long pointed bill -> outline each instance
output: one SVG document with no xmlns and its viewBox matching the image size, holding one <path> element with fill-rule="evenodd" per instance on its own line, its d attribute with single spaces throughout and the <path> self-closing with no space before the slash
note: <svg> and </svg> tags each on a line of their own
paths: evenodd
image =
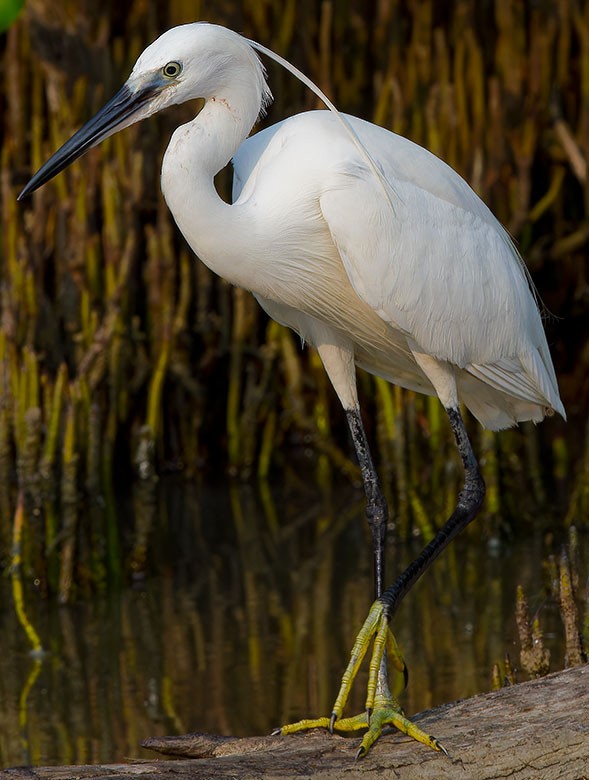
<svg viewBox="0 0 589 780">
<path fill-rule="evenodd" d="M 22 190 L 18 197 L 19 201 L 46 183 L 89 149 L 117 131 L 132 124 L 147 115 L 140 110 L 154 98 L 162 86 L 153 82 L 135 91 L 130 88 L 127 83 L 106 103 L 102 109 L 70 138 L 37 172 Z"/>
</svg>

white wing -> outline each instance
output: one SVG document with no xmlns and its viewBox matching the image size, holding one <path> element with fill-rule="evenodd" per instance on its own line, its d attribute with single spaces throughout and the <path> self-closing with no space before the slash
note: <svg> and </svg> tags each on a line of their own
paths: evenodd
<svg viewBox="0 0 589 780">
<path fill-rule="evenodd" d="M 263 213 L 293 215 L 302 202 L 307 210 L 314 199 L 318 219 L 322 219 L 342 262 L 344 273 L 358 298 L 397 334 L 403 334 L 409 348 L 458 366 L 457 385 L 464 401 L 483 424 L 497 429 L 524 419 L 540 420 L 548 406 L 564 415 L 540 317 L 524 267 L 507 235 L 486 206 L 459 175 L 432 154 L 402 137 L 353 117 L 346 117 L 391 186 L 390 202 L 377 178 L 330 112 L 321 111 L 298 115 L 253 136 L 242 145 L 235 158 L 234 202 L 242 203 L 262 197 L 261 191 L 269 187 Z M 390 355 L 390 369 L 382 362 L 386 339 L 375 333 L 373 343 L 380 356 L 371 363 L 367 350 L 359 361 L 368 370 L 399 382 L 395 353 Z M 307 233 L 298 238 L 298 274 L 305 268 L 305 255 L 312 250 Z M 278 215 L 272 228 L 284 238 Z M 353 317 L 347 334 L 354 340 Z M 324 297 L 324 307 L 338 305 Z M 305 301 L 300 298 L 296 307 L 303 310 Z M 298 276 L 290 274 L 292 285 Z M 297 216 L 304 223 L 308 216 Z M 320 317 L 320 309 L 311 312 Z"/>
<path fill-rule="evenodd" d="M 403 138 L 351 117 L 352 125 L 392 186 L 393 209 L 383 194 L 380 184 L 357 155 L 343 163 L 336 179 L 321 195 L 320 206 L 355 292 L 386 321 L 403 331 L 418 350 L 464 369 L 474 377 L 512 397 L 553 408 L 564 414 L 539 312 L 522 263 L 507 234 L 481 200 L 455 171 L 429 152 Z"/>
</svg>

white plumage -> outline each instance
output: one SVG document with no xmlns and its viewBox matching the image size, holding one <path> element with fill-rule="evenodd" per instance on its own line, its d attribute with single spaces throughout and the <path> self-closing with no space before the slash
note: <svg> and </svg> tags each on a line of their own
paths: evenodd
<svg viewBox="0 0 589 780">
<path fill-rule="evenodd" d="M 446 408 L 460 398 L 483 425 L 495 430 L 527 419 L 538 421 L 553 410 L 565 416 L 539 313 L 523 264 L 504 229 L 464 180 L 437 157 L 408 140 L 360 119 L 319 111 L 297 115 L 250 137 L 246 137 L 272 97 L 253 43 L 220 26 L 196 22 L 167 31 L 141 54 L 124 88 L 36 174 L 20 196 L 27 194 L 105 137 L 172 104 L 204 97 L 203 111 L 173 133 L 162 167 L 162 191 L 184 236 L 202 261 L 230 282 L 251 290 L 269 315 L 299 332 L 306 341 L 317 346 L 345 409 L 357 404 L 353 363 L 407 388 L 439 395 Z M 234 205 L 225 204 L 216 193 L 212 177 L 233 158 L 235 168 Z"/>
<path fill-rule="evenodd" d="M 178 102 L 197 96 L 208 98 L 199 116 L 175 132 L 163 162 L 162 185 L 164 195 L 178 224 L 193 249 L 211 269 L 233 283 L 251 290 L 270 316 L 291 327 L 316 346 L 335 345 L 365 369 L 411 389 L 433 394 L 440 382 L 436 364 L 418 365 L 415 352 L 433 357 L 445 374 L 454 373 L 458 395 L 484 426 L 497 430 L 527 419 L 538 421 L 550 410 L 564 413 L 538 309 L 522 264 L 509 238 L 490 211 L 458 174 L 428 151 L 393 133 L 353 117 L 346 118 L 390 186 L 390 201 L 383 195 L 382 186 L 336 117 L 327 110 L 297 115 L 244 140 L 268 98 L 263 69 L 248 42 L 226 29 L 197 23 L 169 31 L 143 53 L 130 79 L 140 79 L 172 58 L 184 61 L 183 77 L 168 102 Z M 234 206 L 221 203 L 211 179 L 233 156 L 235 168 Z M 346 407 L 355 402 L 355 392 L 348 387 L 353 376 L 333 383 Z M 330 375 L 338 370 L 326 364 Z"/>
<path fill-rule="evenodd" d="M 483 202 L 454 170 L 426 150 L 399 136 L 354 117 L 346 117 L 392 187 L 393 212 L 370 170 L 335 117 L 326 110 L 296 116 L 257 134 L 243 143 L 235 156 L 234 208 L 261 214 L 277 226 L 277 241 L 268 240 L 269 254 L 265 265 L 272 294 L 253 292 L 270 315 L 300 332 L 309 342 L 318 344 L 315 321 L 306 322 L 301 311 L 335 330 L 333 338 L 353 350 L 358 365 L 393 382 L 417 391 L 435 393 L 433 386 L 413 358 L 414 350 L 453 364 L 460 397 L 482 424 L 495 430 L 526 419 L 540 420 L 549 408 L 564 414 L 538 309 L 524 269 L 509 237 Z"/>
<path fill-rule="evenodd" d="M 360 659 L 374 636 L 387 637 L 389 620 L 406 593 L 456 535 L 479 513 L 484 497 L 484 483 L 458 406 L 461 399 L 482 424 L 494 430 L 563 410 L 541 319 L 525 268 L 506 232 L 459 174 L 427 151 L 384 129 L 331 110 L 300 114 L 246 138 L 271 97 L 255 48 L 275 57 L 318 93 L 318 89 L 278 56 L 222 27 L 197 23 L 169 30 L 144 51 L 123 88 L 36 173 L 19 197 L 31 192 L 107 136 L 174 103 L 204 97 L 204 106 L 196 118 L 175 130 L 162 163 L 162 191 L 179 228 L 199 258 L 227 281 L 251 290 L 270 316 L 292 328 L 317 348 L 346 413 L 365 488 L 375 561 L 375 603 L 358 638 L 328 725 L 345 730 L 369 726 L 357 755 L 364 755 L 387 722 L 440 751 L 441 744 L 405 719 L 389 691 L 383 641 L 375 642 L 368 682 L 365 719 L 340 719 Z M 464 469 L 465 483 L 447 523 L 390 587 L 384 590 L 384 557 L 387 509 L 370 454 L 358 404 L 355 365 L 405 387 L 438 396 L 447 411 Z M 224 203 L 215 189 L 214 177 L 233 157 L 235 169 L 233 204 Z M 321 719 L 282 728 L 285 732 L 327 723 Z"/>
</svg>

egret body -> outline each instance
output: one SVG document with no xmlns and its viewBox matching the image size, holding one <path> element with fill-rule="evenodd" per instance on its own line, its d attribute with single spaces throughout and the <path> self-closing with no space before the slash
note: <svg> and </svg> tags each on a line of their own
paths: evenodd
<svg viewBox="0 0 589 780">
<path fill-rule="evenodd" d="M 163 159 L 161 183 L 164 197 L 183 235 L 202 262 L 226 280 L 251 291 L 269 316 L 295 330 L 317 349 L 346 414 L 362 472 L 367 499 L 367 516 L 373 533 L 376 601 L 358 638 L 329 722 L 331 727 L 370 726 L 359 752 L 361 756 L 378 736 L 383 723 L 392 723 L 433 747 L 442 747 L 404 718 L 387 689 L 386 652 L 400 670 L 404 667 L 387 624 L 401 598 L 447 544 L 479 512 L 485 489 L 459 408 L 460 400 L 485 427 L 495 430 L 564 411 L 538 308 L 523 264 L 502 226 L 462 178 L 441 160 L 408 140 L 360 119 L 320 110 L 297 115 L 247 138 L 271 97 L 254 43 L 220 26 L 196 22 L 167 31 L 143 52 L 123 88 L 36 173 L 19 197 L 27 195 L 108 135 L 174 104 L 204 97 L 201 113 L 175 131 Z M 403 387 L 437 396 L 447 411 L 465 470 L 465 483 L 448 523 L 392 586 L 385 590 L 383 555 L 387 513 L 361 420 L 356 387 L 356 365 Z M 361 659 L 374 637 L 366 716 L 341 720 L 343 705 Z M 233 204 L 224 203 L 214 188 L 214 176 L 233 159 L 234 173 Z M 322 719 L 295 726 L 326 725 Z"/>
</svg>

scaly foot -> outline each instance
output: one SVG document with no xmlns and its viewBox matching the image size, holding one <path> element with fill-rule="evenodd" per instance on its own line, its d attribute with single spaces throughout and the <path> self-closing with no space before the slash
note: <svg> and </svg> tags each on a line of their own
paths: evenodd
<svg viewBox="0 0 589 780">
<path fill-rule="evenodd" d="M 427 734 L 405 717 L 399 704 L 389 691 L 387 679 L 386 662 L 388 656 L 397 671 L 403 674 L 406 683 L 407 677 L 406 666 L 389 626 L 387 613 L 381 601 L 377 600 L 372 606 L 368 616 L 355 641 L 348 665 L 342 677 L 342 683 L 330 718 L 306 719 L 278 728 L 272 733 L 285 735 L 314 728 L 327 728 L 331 731 L 346 733 L 367 729 L 355 758 L 363 757 L 381 734 L 384 726 L 391 725 L 414 739 L 448 755 L 446 750 L 437 739 Z M 366 704 L 366 712 L 349 718 L 340 718 L 355 678 L 372 640 L 374 644 L 369 669 Z"/>
</svg>

